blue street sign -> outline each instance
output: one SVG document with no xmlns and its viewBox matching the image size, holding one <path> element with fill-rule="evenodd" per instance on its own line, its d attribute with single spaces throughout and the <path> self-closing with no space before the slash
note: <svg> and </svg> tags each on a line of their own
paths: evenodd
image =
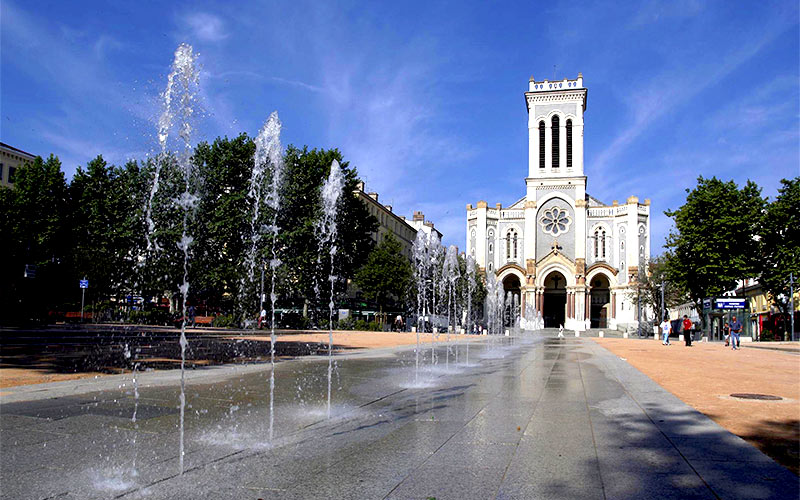
<svg viewBox="0 0 800 500">
<path fill-rule="evenodd" d="M 715 301 L 715 305 L 717 309 L 746 309 L 746 298 L 716 298 Z"/>
<path fill-rule="evenodd" d="M 80 288 L 85 289 L 89 287 L 89 280 L 80 280 L 79 283 Z"/>
</svg>

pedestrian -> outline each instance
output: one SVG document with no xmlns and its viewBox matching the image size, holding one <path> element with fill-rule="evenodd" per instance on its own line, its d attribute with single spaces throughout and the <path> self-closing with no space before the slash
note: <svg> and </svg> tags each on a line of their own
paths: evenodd
<svg viewBox="0 0 800 500">
<path fill-rule="evenodd" d="M 264 324 L 266 317 L 266 311 L 263 307 L 259 314 L 258 323 L 258 329 L 261 329 L 263 324 Z"/>
<path fill-rule="evenodd" d="M 682 324 L 685 343 L 686 347 L 691 347 L 692 345 L 693 326 L 691 321 L 686 314 L 684 315 Z"/>
<path fill-rule="evenodd" d="M 671 331 L 671 324 L 668 318 L 664 318 L 664 319 L 660 326 L 662 330 L 662 345 L 670 345 L 669 338 Z"/>
<path fill-rule="evenodd" d="M 394 324 L 394 329 L 398 332 L 404 331 L 403 330 L 403 320 L 402 315 L 398 314 L 395 319 Z"/>
<path fill-rule="evenodd" d="M 559 326 L 559 330 L 558 337 L 560 338 L 564 338 L 564 333 L 563 335 L 564 329 L 563 324 L 560 324 Z"/>
<path fill-rule="evenodd" d="M 729 346 L 730 338 L 730 327 L 728 322 L 725 322 L 723 329 L 725 343 L 724 345 L 725 347 Z"/>
<path fill-rule="evenodd" d="M 188 306 L 188 318 L 192 328 L 196 327 L 195 326 L 195 309 L 193 305 Z"/>
<path fill-rule="evenodd" d="M 730 333 L 731 337 L 730 341 L 733 350 L 738 350 L 740 346 L 740 333 L 742 329 L 742 324 L 737 320 L 736 316 L 732 316 L 732 321 L 730 325 Z"/>
</svg>

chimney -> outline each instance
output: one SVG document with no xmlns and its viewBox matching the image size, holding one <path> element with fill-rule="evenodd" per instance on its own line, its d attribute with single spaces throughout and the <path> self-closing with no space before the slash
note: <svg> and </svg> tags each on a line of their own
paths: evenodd
<svg viewBox="0 0 800 500">
<path fill-rule="evenodd" d="M 413 214 L 413 222 L 422 221 L 424 222 L 424 213 L 420 211 L 414 211 Z"/>
<path fill-rule="evenodd" d="M 358 181 L 356 185 L 357 189 L 358 190 L 363 192 L 365 187 L 365 185 L 363 181 Z"/>
<path fill-rule="evenodd" d="M 370 197 L 376 201 L 378 201 L 378 193 L 374 192 L 369 192 L 371 193 L 367 193 L 369 197 Z"/>
<path fill-rule="evenodd" d="M 390 205 L 384 205 L 385 208 L 390 212 L 392 212 L 392 206 Z"/>
</svg>

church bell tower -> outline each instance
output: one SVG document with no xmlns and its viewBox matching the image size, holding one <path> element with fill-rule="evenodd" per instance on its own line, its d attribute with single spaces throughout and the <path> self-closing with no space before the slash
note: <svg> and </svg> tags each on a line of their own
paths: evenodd
<svg viewBox="0 0 800 500">
<path fill-rule="evenodd" d="M 584 176 L 583 155 L 583 115 L 586 108 L 587 90 L 583 85 L 583 77 L 580 72 L 576 80 L 544 81 L 538 82 L 531 77 L 528 90 L 525 94 L 528 116 L 529 142 L 529 178 L 534 179 L 561 177 L 580 177 Z"/>
</svg>

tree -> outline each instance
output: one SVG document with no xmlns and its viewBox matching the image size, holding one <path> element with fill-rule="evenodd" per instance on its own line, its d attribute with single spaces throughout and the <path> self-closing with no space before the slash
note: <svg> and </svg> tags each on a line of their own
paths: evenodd
<svg viewBox="0 0 800 500">
<path fill-rule="evenodd" d="M 382 240 L 370 253 L 365 264 L 361 267 L 355 275 L 355 282 L 362 292 L 365 299 L 378 303 L 381 314 L 385 308 L 393 300 L 402 300 L 407 291 L 412 275 L 412 268 L 407 258 L 403 256 L 400 244 L 391 233 L 386 233 Z"/>
<path fill-rule="evenodd" d="M 675 257 L 668 252 L 663 255 L 650 259 L 646 267 L 640 267 L 635 287 L 627 293 L 629 300 L 635 303 L 640 300 L 642 308 L 649 307 L 657 318 L 662 310 L 666 314 L 671 307 L 677 306 L 687 301 L 687 294 L 675 283 L 669 280 L 668 273 L 669 261 Z M 664 300 L 662 305 L 662 283 L 664 284 L 663 293 Z"/>
<path fill-rule="evenodd" d="M 687 189 L 688 196 L 684 205 L 673 211 L 665 211 L 666 215 L 674 219 L 675 229 L 667 238 L 667 247 L 673 252 L 667 267 L 667 276 L 674 285 L 686 292 L 699 311 L 703 297 L 717 295 L 735 288 L 738 281 L 754 275 L 758 266 L 758 244 L 757 231 L 765 202 L 760 194 L 760 188 L 749 180 L 740 190 L 734 181 L 724 182 L 715 178 L 707 179 L 700 176 L 696 187 L 691 191 Z"/>
<path fill-rule="evenodd" d="M 299 149 L 290 145 L 287 149 L 285 157 L 285 179 L 281 196 L 282 204 L 278 215 L 280 258 L 283 264 L 280 268 L 282 297 L 290 294 L 310 302 L 316 297 L 315 284 L 326 282 L 328 273 L 327 264 L 320 269 L 317 263 L 317 257 L 321 250 L 316 238 L 314 226 L 321 213 L 321 186 L 329 174 L 331 164 L 334 159 L 339 162 L 345 177 L 344 191 L 339 203 L 336 218 L 338 229 L 336 262 L 336 293 L 341 293 L 345 289 L 347 279 L 353 277 L 355 272 L 366 260 L 373 246 L 371 234 L 377 230 L 378 223 L 363 203 L 352 194 L 356 189 L 358 180 L 357 171 L 344 161 L 339 150 Z M 319 286 L 321 303 L 328 303 L 328 286 Z"/>
<path fill-rule="evenodd" d="M 14 187 L 3 191 L 0 201 L 3 213 L 0 223 L 0 233 L 4 242 L 0 247 L 0 254 L 3 285 L 0 289 L 0 310 L 3 318 L 20 320 L 41 319 L 46 315 L 47 310 L 55 306 L 63 299 L 68 289 L 67 275 L 65 271 L 71 239 L 67 218 L 68 194 L 66 181 L 59 159 L 52 155 L 47 160 L 37 157 L 33 162 L 18 170 Z M 36 266 L 36 278 L 24 278 L 25 266 Z M 77 283 L 72 284 L 77 291 Z"/>
<path fill-rule="evenodd" d="M 72 281 L 86 277 L 92 286 L 89 290 L 95 298 L 104 299 L 115 296 L 119 298 L 133 290 L 136 262 L 141 250 L 144 228 L 141 217 L 145 178 L 136 162 L 129 162 L 122 168 L 108 165 L 102 156 L 98 156 L 87 164 L 86 170 L 79 167 L 69 187 L 71 206 L 70 212 L 72 232 Z"/>
<path fill-rule="evenodd" d="M 759 232 L 762 252 L 760 263 L 760 282 L 784 314 L 790 314 L 789 308 L 790 304 L 789 286 L 790 272 L 796 281 L 800 275 L 800 176 L 790 180 L 785 179 L 781 180 L 782 186 L 776 199 L 767 205 Z"/>
<path fill-rule="evenodd" d="M 203 183 L 201 200 L 196 215 L 197 224 L 192 228 L 195 239 L 192 267 L 192 296 L 228 310 L 235 309 L 239 312 L 248 311 L 255 315 L 252 300 L 248 301 L 249 308 L 240 302 L 249 298 L 238 297 L 240 284 L 243 279 L 245 254 L 249 249 L 251 227 L 252 207 L 247 195 L 254 162 L 255 144 L 246 134 L 241 134 L 234 139 L 218 138 L 211 144 L 200 143 L 195 150 L 194 160 Z M 256 226 L 264 221 L 263 216 Z"/>
</svg>

